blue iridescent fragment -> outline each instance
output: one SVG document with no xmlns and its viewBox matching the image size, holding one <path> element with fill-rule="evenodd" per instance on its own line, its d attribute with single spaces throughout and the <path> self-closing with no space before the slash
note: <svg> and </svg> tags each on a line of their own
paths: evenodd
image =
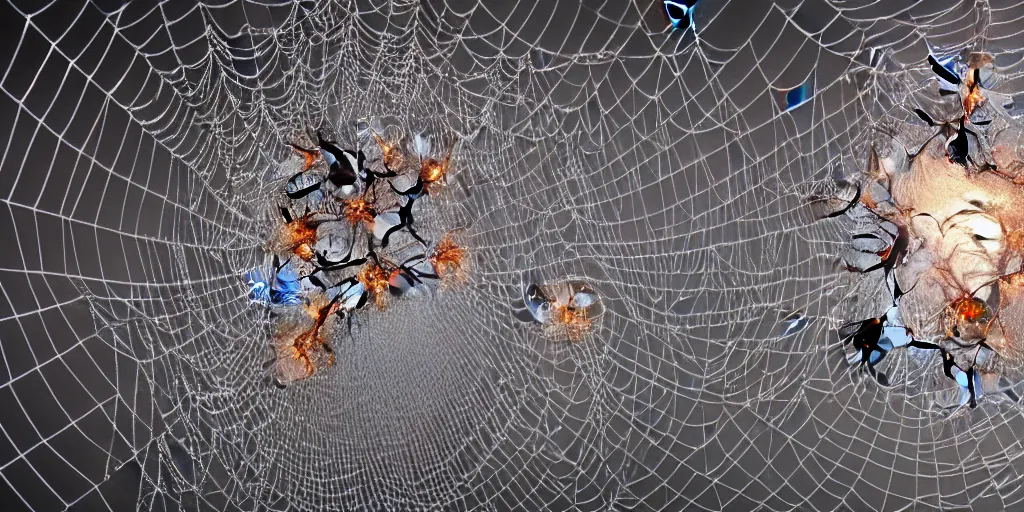
<svg viewBox="0 0 1024 512">
<path fill-rule="evenodd" d="M 251 301 L 263 304 L 286 305 L 301 304 L 301 286 L 300 279 L 291 263 L 287 263 L 278 269 L 272 281 L 268 282 L 261 269 L 253 269 L 246 274 L 247 283 L 249 287 L 249 297 Z"/>
<path fill-rule="evenodd" d="M 684 30 L 691 27 L 693 23 L 693 14 L 694 8 L 698 2 L 697 0 L 663 0 L 665 12 L 673 28 L 679 30 Z"/>
<path fill-rule="evenodd" d="M 812 79 L 808 79 L 806 82 L 786 93 L 786 112 L 793 109 L 809 100 L 813 94 L 812 85 Z"/>
<path fill-rule="evenodd" d="M 803 330 L 807 326 L 809 319 L 801 312 L 797 311 L 792 313 L 781 321 L 783 328 L 780 335 L 781 339 Z"/>
</svg>

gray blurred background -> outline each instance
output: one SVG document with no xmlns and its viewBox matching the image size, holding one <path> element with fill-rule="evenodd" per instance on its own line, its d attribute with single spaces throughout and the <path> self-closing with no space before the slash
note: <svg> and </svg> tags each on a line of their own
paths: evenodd
<svg viewBox="0 0 1024 512">
<path fill-rule="evenodd" d="M 7 510 L 789 510 L 1017 509 L 1021 508 L 1020 406 L 996 399 L 970 411 L 938 412 L 934 397 L 956 387 L 935 372 L 901 376 L 896 361 L 888 390 L 850 373 L 834 329 L 888 299 L 883 288 L 834 269 L 851 229 L 838 219 L 818 222 L 806 199 L 864 168 L 868 135 L 880 122 L 910 116 L 903 103 L 925 74 L 927 53 L 985 49 L 1007 65 L 1004 93 L 1021 90 L 1015 66 L 1024 43 L 1024 6 L 995 0 L 699 1 L 691 30 L 670 30 L 661 1 L 506 1 L 502 0 L 290 2 L 232 0 L 217 2 L 2 2 L 0 117 L 6 139 L 0 170 L 0 506 Z M 336 341 L 337 365 L 283 391 L 265 383 L 271 324 L 266 310 L 249 304 L 242 273 L 262 263 L 275 207 L 271 182 L 292 155 L 285 142 L 297 132 L 328 125 L 353 141 L 359 118 L 381 118 L 463 140 L 452 164 L 469 191 L 441 199 L 438 225 L 466 230 L 473 264 L 469 282 L 426 301 L 405 301 L 363 319 L 351 336 Z M 591 337 L 577 344 L 549 340 L 513 314 L 523 279 L 554 280 L 568 276 L 586 278 L 602 296 L 608 311 Z M 810 83 L 810 101 L 786 112 L 786 91 Z M 781 320 L 797 310 L 810 319 L 806 328 L 787 337 Z"/>
</svg>

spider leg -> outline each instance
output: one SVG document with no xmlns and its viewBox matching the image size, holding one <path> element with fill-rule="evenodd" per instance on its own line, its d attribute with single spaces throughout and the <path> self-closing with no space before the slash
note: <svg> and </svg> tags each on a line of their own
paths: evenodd
<svg viewBox="0 0 1024 512">
<path fill-rule="evenodd" d="M 327 289 L 327 287 L 321 280 L 311 273 L 307 276 L 306 276 L 312 284 L 325 290 Z"/>
<path fill-rule="evenodd" d="M 414 221 L 412 213 L 412 207 L 415 199 L 411 198 L 398 210 L 399 219 L 399 223 L 386 231 L 381 240 L 381 247 L 386 248 L 389 243 L 389 236 L 403 228 L 407 228 L 408 232 L 418 241 L 422 244 L 426 245 L 425 241 L 415 230 L 412 225 Z"/>
<path fill-rule="evenodd" d="M 969 393 L 970 397 L 970 407 L 974 409 L 977 405 L 977 399 L 974 381 L 975 370 L 973 367 L 968 369 L 965 373 L 967 374 L 967 389 Z"/>
<path fill-rule="evenodd" d="M 388 181 L 389 185 L 395 193 L 404 196 L 414 199 L 420 195 L 423 191 L 424 187 L 424 183 L 422 177 L 418 177 L 416 183 L 408 189 L 404 191 L 400 191 L 395 187 L 393 183 L 389 182 Z"/>
<path fill-rule="evenodd" d="M 936 126 L 936 124 L 930 116 L 921 109 L 914 109 L 914 111 L 918 116 L 920 118 L 924 121 L 930 126 Z"/>
<path fill-rule="evenodd" d="M 403 219 L 400 216 L 400 222 L 396 225 L 388 229 L 382 237 L 381 240 L 381 248 L 387 248 L 389 244 L 389 239 L 392 234 L 400 230 L 404 227 L 406 227 Z"/>
<path fill-rule="evenodd" d="M 928 56 L 928 61 L 934 73 L 944 80 L 955 85 L 959 85 L 962 81 L 959 77 L 940 63 L 931 55 Z"/>
</svg>

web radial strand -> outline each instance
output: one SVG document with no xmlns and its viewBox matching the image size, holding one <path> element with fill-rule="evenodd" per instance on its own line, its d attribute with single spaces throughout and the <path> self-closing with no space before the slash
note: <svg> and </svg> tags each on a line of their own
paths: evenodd
<svg viewBox="0 0 1024 512">
<path fill-rule="evenodd" d="M 671 29 L 662 2 L 409 1 L 148 3 L 98 1 L 42 4 L 11 0 L 0 5 L 4 31 L 0 108 L 7 140 L 0 166 L 0 340 L 0 502 L 31 510 L 377 510 L 381 509 L 580 510 L 1005 509 L 1021 507 L 1021 413 L 1017 403 L 993 399 L 972 410 L 936 411 L 936 396 L 957 390 L 930 361 L 891 356 L 892 386 L 881 387 L 849 370 L 836 329 L 889 303 L 881 276 L 849 274 L 835 267 L 856 228 L 848 218 L 819 219 L 807 199 L 842 192 L 837 184 L 867 168 L 869 144 L 887 130 L 904 135 L 932 75 L 925 57 L 981 49 L 1014 63 L 1024 47 L 1021 7 L 1005 2 L 699 1 L 692 9 L 692 24 Z M 370 308 L 334 346 L 335 365 L 281 390 L 268 381 L 276 318 L 249 300 L 245 272 L 266 264 L 282 185 L 303 162 L 287 142 L 327 126 L 347 145 L 355 145 L 362 122 L 382 122 L 455 141 L 452 178 L 424 229 L 462 229 L 471 262 L 467 280 L 424 300 L 393 300 L 382 313 Z M 524 283 L 553 283 L 581 278 L 599 294 L 605 312 L 581 341 L 558 339 L 522 316 Z M 1017 99 L 1023 88 L 1019 73 L 1008 66 L 995 89 Z"/>
</svg>

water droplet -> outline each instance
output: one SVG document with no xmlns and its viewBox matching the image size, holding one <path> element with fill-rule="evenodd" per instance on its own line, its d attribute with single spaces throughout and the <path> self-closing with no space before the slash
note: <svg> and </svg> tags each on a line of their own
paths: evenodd
<svg viewBox="0 0 1024 512">
<path fill-rule="evenodd" d="M 803 329 L 808 325 L 809 319 L 801 311 L 797 311 L 790 314 L 781 321 L 779 338 L 783 338 L 795 334 Z"/>
<path fill-rule="evenodd" d="M 541 286 L 536 284 L 531 283 L 524 291 L 523 299 L 532 316 L 537 323 L 546 323 L 550 315 L 551 299 L 545 293 Z"/>
</svg>

